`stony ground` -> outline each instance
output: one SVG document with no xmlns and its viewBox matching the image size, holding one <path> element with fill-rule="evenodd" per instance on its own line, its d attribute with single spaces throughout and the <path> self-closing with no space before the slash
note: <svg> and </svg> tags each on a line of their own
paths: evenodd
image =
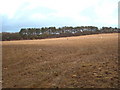
<svg viewBox="0 0 120 90">
<path fill-rule="evenodd" d="M 82 36 L 71 37 L 61 38 L 46 39 L 40 40 L 31 40 L 9 41 L 3 41 L 2 47 L 3 53 L 3 62 L 2 60 L 3 66 L 2 68 L 3 72 L 3 87 L 6 88 L 117 88 L 118 86 L 118 35 L 119 34 L 116 33 L 112 34 L 101 34 Z"/>
</svg>

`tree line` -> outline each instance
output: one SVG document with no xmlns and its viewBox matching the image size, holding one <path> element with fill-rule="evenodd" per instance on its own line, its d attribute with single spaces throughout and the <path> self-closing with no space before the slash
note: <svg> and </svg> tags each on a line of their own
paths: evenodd
<svg viewBox="0 0 120 90">
<path fill-rule="evenodd" d="M 50 27 L 34 28 L 22 28 L 19 32 L 15 33 L 2 32 L 2 39 L 3 41 L 12 40 L 24 40 L 37 39 L 52 38 L 64 37 L 73 36 L 88 35 L 93 34 L 108 33 L 119 33 L 120 31 L 120 29 L 118 28 L 107 27 L 103 27 L 99 29 L 97 28 L 99 27 L 92 26 L 88 26 L 74 27 L 70 27 L 66 26 L 64 27 L 58 28 L 54 27 Z"/>
</svg>

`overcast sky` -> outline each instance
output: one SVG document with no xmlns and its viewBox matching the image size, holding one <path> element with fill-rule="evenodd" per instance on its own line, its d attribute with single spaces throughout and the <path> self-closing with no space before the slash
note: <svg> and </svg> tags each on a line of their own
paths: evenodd
<svg viewBox="0 0 120 90">
<path fill-rule="evenodd" d="M 0 18 L 2 15 L 2 31 L 13 32 L 17 32 L 22 28 L 33 27 L 46 27 L 53 26 L 57 27 L 68 26 L 95 26 L 100 27 L 105 26 L 118 27 L 118 1 L 120 0 L 1 0 L 0 3 Z"/>
</svg>

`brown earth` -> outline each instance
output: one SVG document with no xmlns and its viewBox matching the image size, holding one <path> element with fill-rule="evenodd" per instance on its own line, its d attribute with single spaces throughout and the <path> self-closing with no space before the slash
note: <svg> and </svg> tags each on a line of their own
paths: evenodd
<svg viewBox="0 0 120 90">
<path fill-rule="evenodd" d="M 2 69 L 3 71 L 3 88 L 117 88 L 118 86 L 118 35 L 119 34 L 116 33 L 112 34 L 101 34 L 82 36 L 71 37 L 59 38 L 48 39 L 36 40 L 30 40 L 10 41 L 3 41 L 2 47 L 3 53 Z"/>
</svg>

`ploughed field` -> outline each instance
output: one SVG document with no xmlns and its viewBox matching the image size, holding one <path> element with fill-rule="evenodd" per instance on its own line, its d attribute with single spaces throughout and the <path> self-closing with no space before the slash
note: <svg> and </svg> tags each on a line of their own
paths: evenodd
<svg viewBox="0 0 120 90">
<path fill-rule="evenodd" d="M 3 64 L 2 69 L 3 88 L 117 88 L 118 86 L 118 35 L 117 33 L 113 33 L 111 34 L 98 34 L 94 35 L 78 36 L 74 37 L 56 38 L 49 39 L 35 40 L 31 40 L 9 41 L 3 41 L 2 48 L 3 55 L 2 56 L 3 60 L 2 61 Z"/>
</svg>

